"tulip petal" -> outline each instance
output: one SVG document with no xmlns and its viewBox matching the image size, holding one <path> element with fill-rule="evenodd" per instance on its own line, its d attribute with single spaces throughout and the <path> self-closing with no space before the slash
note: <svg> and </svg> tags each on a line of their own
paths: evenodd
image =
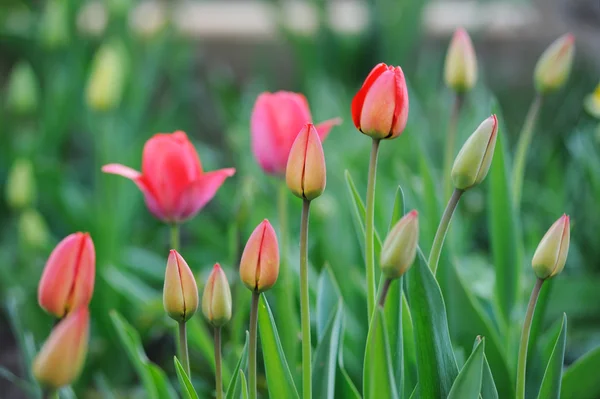
<svg viewBox="0 0 600 399">
<path fill-rule="evenodd" d="M 397 93 L 395 72 L 392 70 L 386 70 L 373 82 L 365 96 L 360 115 L 360 128 L 362 132 L 376 138 L 383 139 L 391 135 L 392 131 L 394 113 L 396 109 L 396 97 Z"/>
<path fill-rule="evenodd" d="M 178 197 L 180 199 L 176 208 L 176 212 L 173 216 L 173 220 L 181 222 L 192 217 L 198 212 L 212 199 L 227 177 L 232 177 L 235 173 L 235 168 L 226 168 L 202 174 L 199 179 L 189 184 Z"/>
<path fill-rule="evenodd" d="M 341 124 L 342 123 L 342 119 L 338 117 L 337 118 L 333 118 L 320 123 L 316 125 L 315 126 L 316 129 L 320 139 L 322 143 L 328 135 L 330 131 L 333 127 Z"/>
<path fill-rule="evenodd" d="M 365 80 L 361 88 L 358 92 L 353 99 L 351 106 L 351 112 L 354 123 L 357 129 L 361 131 L 361 114 L 365 98 L 370 88 L 380 75 L 384 73 L 388 68 L 386 64 L 380 63 L 374 67 Z"/>
</svg>

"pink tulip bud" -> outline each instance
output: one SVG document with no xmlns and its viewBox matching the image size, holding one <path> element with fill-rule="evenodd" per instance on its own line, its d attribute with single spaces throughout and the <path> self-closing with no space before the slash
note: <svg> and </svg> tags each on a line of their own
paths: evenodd
<svg viewBox="0 0 600 399">
<path fill-rule="evenodd" d="M 157 134 L 146 142 L 144 147 L 141 173 L 124 165 L 116 164 L 103 165 L 102 172 L 120 175 L 133 181 L 144 194 L 146 204 L 151 213 L 161 220 L 167 223 L 177 223 L 182 222 L 193 217 L 212 199 L 227 177 L 232 176 L 236 170 L 232 168 L 222 169 L 210 172 L 203 171 L 197 152 L 185 133 L 178 131 L 171 134 Z"/>
<path fill-rule="evenodd" d="M 258 163 L 267 174 L 281 175 L 285 174 L 289 152 L 298 133 L 306 123 L 312 123 L 312 118 L 307 100 L 302 94 L 284 91 L 273 93 L 264 92 L 258 96 L 253 109 L 251 119 L 251 134 L 252 150 Z M 325 140 L 332 127 L 341 123 L 340 118 L 334 118 L 321 123 L 315 126 L 321 140 Z"/>
<path fill-rule="evenodd" d="M 315 127 L 311 124 L 306 124 L 298 135 L 292 147 L 288 161 L 286 172 L 286 182 L 288 187 L 297 197 L 309 200 L 311 200 L 321 195 L 325 189 L 326 181 L 326 165 L 322 145 Z"/>
<path fill-rule="evenodd" d="M 375 139 L 391 139 L 399 136 L 403 131 L 406 125 L 409 111 L 409 102 L 407 88 L 403 72 L 400 67 L 388 66 L 381 62 L 373 69 L 352 101 L 351 111 L 354 123 L 357 129 L 363 133 Z"/>
<path fill-rule="evenodd" d="M 469 90 L 474 86 L 477 79 L 477 61 L 471 40 L 467 32 L 462 28 L 458 28 L 455 32 L 450 43 L 446 56 L 445 65 L 445 81 L 447 86 L 457 92 L 464 92 Z"/>
<path fill-rule="evenodd" d="M 244 249 L 240 263 L 240 277 L 243 282 L 250 290 L 258 292 L 266 291 L 274 285 L 278 278 L 280 259 L 277 237 L 273 228 L 266 218 L 257 227 L 250 236 Z"/>
<path fill-rule="evenodd" d="M 164 309 L 171 318 L 179 322 L 184 322 L 190 319 L 197 310 L 199 301 L 197 285 L 193 273 L 184 259 L 177 251 L 171 249 L 167 262 L 163 292 L 163 301 Z"/>
<path fill-rule="evenodd" d="M 70 235 L 63 239 L 52 252 L 47 262 L 38 286 L 38 302 L 43 309 L 59 318 L 76 308 L 88 306 L 93 294 L 95 274 L 95 251 L 93 242 L 88 233 L 79 232 Z"/>
<path fill-rule="evenodd" d="M 218 263 L 216 263 L 205 285 L 202 301 L 202 307 L 203 313 L 207 320 L 215 327 L 219 327 L 225 324 L 231 319 L 232 311 L 232 301 L 230 287 L 225 273 Z"/>
<path fill-rule="evenodd" d="M 563 270 L 566 262 L 570 240 L 570 220 L 568 215 L 563 214 L 550 228 L 546 233 L 539 244 L 534 254 L 532 261 L 532 266 L 538 278 L 543 279 L 554 277 Z"/>
<path fill-rule="evenodd" d="M 547 93 L 558 89 L 564 85 L 568 78 L 572 67 L 574 57 L 575 49 L 574 43 L 575 39 L 573 35 L 569 33 L 562 36 L 556 40 L 544 51 L 536 65 L 534 76 L 536 89 L 541 93 Z"/>
<path fill-rule="evenodd" d="M 87 307 L 80 307 L 72 312 L 56 325 L 33 362 L 32 369 L 34 377 L 44 386 L 54 390 L 72 383 L 79 375 L 85 362 L 89 337 L 89 313 Z"/>
</svg>

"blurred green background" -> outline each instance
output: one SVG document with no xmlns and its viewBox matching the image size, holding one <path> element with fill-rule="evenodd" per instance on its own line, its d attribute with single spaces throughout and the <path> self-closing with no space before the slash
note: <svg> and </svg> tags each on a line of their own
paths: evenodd
<svg viewBox="0 0 600 399">
<path fill-rule="evenodd" d="M 307 95 L 315 123 L 339 115 L 344 121 L 324 143 L 328 169 L 327 192 L 314 203 L 309 252 L 314 291 L 320 270 L 331 270 L 347 306 L 344 354 L 349 375 L 359 384 L 362 362 L 360 344 L 366 336 L 363 265 L 359 240 L 354 232 L 344 173 L 348 168 L 361 194 L 365 192 L 370 141 L 354 129 L 350 115 L 350 100 L 373 65 L 381 61 L 402 66 L 408 78 L 411 111 L 404 135 L 381 146 L 377 192 L 376 224 L 382 233 L 387 227 L 397 186 L 401 184 L 409 208 L 418 208 L 422 225 L 421 246 L 428 253 L 445 200 L 441 195 L 441 161 L 452 97 L 441 80 L 445 49 L 455 25 L 464 23 L 474 39 L 481 72 L 476 89 L 468 95 L 458 128 L 461 143 L 498 103 L 503 115 L 504 145 L 511 154 L 533 93 L 531 73 L 537 57 L 553 39 L 573 27 L 578 41 L 576 65 L 566 88 L 547 97 L 528 157 L 522 206 L 518 214 L 523 243 L 521 299 L 510 319 L 521 320 L 530 286 L 529 260 L 544 231 L 564 212 L 572 216 L 572 245 L 567 266 L 550 293 L 542 324 L 549 327 L 563 311 L 570 317 L 566 360 L 571 362 L 600 342 L 600 248 L 597 244 L 600 221 L 600 133 L 598 121 L 584 111 L 583 102 L 599 81 L 599 56 L 579 36 L 572 19 L 546 25 L 544 29 L 495 25 L 464 16 L 464 1 L 453 15 L 444 1 L 374 0 L 360 2 L 313 0 L 300 3 L 300 10 L 313 9 L 313 15 L 291 10 L 285 2 L 166 2 L 49 0 L 32 2 L 13 0 L 0 4 L 0 253 L 0 391 L 3 398 L 37 397 L 36 387 L 28 383 L 28 364 L 54 322 L 36 304 L 37 283 L 48 255 L 58 240 L 75 231 L 90 231 L 97 250 L 97 282 L 91 307 L 92 337 L 85 373 L 74 388 L 80 397 L 144 397 L 133 368 L 120 345 L 108 312 L 116 308 L 138 331 L 147 354 L 173 377 L 173 323 L 163 314 L 161 291 L 168 248 L 168 228 L 153 218 L 144 207 L 142 196 L 132 182 L 99 173 L 102 164 L 118 162 L 140 169 L 143 143 L 155 133 L 184 130 L 194 142 L 206 169 L 236 167 L 237 173 L 197 217 L 183 226 L 181 252 L 202 283 L 215 262 L 223 264 L 234 290 L 234 319 L 226 330 L 224 356 L 232 367 L 243 344 L 249 294 L 240 287 L 235 266 L 246 238 L 261 219 L 268 218 L 278 227 L 276 196 L 283 182 L 263 174 L 249 151 L 249 120 L 254 100 L 261 91 L 292 90 Z M 464 197 L 452 230 L 447 259 L 455 264 L 483 309 L 491 308 L 495 277 L 490 252 L 488 189 L 485 183 Z M 190 327 L 192 368 L 197 388 L 209 398 L 212 387 L 212 344 L 208 328 L 198 314 Z M 296 279 L 300 201 L 288 195 L 291 234 L 286 253 Z M 549 6 L 540 9 L 525 1 L 494 2 L 518 14 L 521 6 L 544 15 L 558 11 Z M 469 2 L 472 9 L 483 13 L 492 2 Z M 453 287 L 440 283 L 450 297 Z"/>
</svg>

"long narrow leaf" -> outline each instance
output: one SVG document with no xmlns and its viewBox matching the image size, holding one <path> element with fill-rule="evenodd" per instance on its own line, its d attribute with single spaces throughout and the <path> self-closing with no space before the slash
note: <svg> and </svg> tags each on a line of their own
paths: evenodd
<svg viewBox="0 0 600 399">
<path fill-rule="evenodd" d="M 181 392 L 184 393 L 186 398 L 191 399 L 198 399 L 198 396 L 186 372 L 183 368 L 177 357 L 174 357 L 174 362 L 176 373 L 177 374 L 181 389 Z"/>
<path fill-rule="evenodd" d="M 538 399 L 556 399 L 560 398 L 563 365 L 564 363 L 564 356 L 566 344 L 567 324 L 566 314 L 563 314 L 562 326 L 559 334 L 556 339 L 553 351 L 548 362 L 539 393 Z"/>
<path fill-rule="evenodd" d="M 392 210 L 392 214 L 390 219 L 390 223 L 388 229 L 389 232 L 393 227 L 402 217 L 405 213 L 405 202 L 404 193 L 401 186 L 398 186 L 395 196 L 394 202 L 394 206 Z"/>
<path fill-rule="evenodd" d="M 364 248 L 365 226 L 364 222 L 365 218 L 365 207 L 354 182 L 348 170 L 346 170 L 345 175 L 349 196 L 350 201 L 354 210 L 353 214 L 354 218 L 353 219 L 356 227 L 355 230 L 358 234 L 357 238 L 361 246 L 362 252 L 364 257 Z M 381 250 L 382 241 L 377 231 L 375 231 L 374 249 L 376 254 L 379 254 Z"/>
<path fill-rule="evenodd" d="M 317 327 L 317 338 L 320 341 L 325 333 L 326 328 L 338 306 L 341 296 L 340 290 L 333 274 L 329 266 L 325 266 L 319 276 L 317 287 L 316 323 Z"/>
<path fill-rule="evenodd" d="M 561 398 L 596 399 L 600 397 L 600 382 L 597 370 L 600 370 L 600 347 L 597 347 L 579 359 L 565 371 L 562 379 L 561 394 Z"/>
<path fill-rule="evenodd" d="M 398 398 L 398 394 L 391 363 L 389 344 L 389 338 L 382 308 L 377 307 L 371 323 L 371 327 L 368 335 L 365 356 L 363 376 L 363 399 L 370 399 L 387 398 L 391 399 Z"/>
<path fill-rule="evenodd" d="M 241 388 L 238 384 L 239 376 L 242 371 L 247 367 L 248 345 L 249 339 L 249 334 L 247 330 L 245 336 L 246 336 L 245 343 L 243 347 L 242 352 L 233 372 L 231 379 L 226 392 L 226 399 L 230 399 L 239 398 L 241 390 Z"/>
<path fill-rule="evenodd" d="M 476 346 L 457 377 L 448 396 L 448 399 L 478 399 L 480 395 L 482 384 L 483 366 L 485 342 L 485 339 L 478 339 Z"/>
<path fill-rule="evenodd" d="M 402 320 L 402 289 L 403 279 L 402 277 L 392 282 L 388 292 L 384 309 L 385 321 L 389 337 L 390 355 L 396 389 L 400 396 L 404 389 L 404 372 Z"/>
<path fill-rule="evenodd" d="M 343 306 L 341 301 L 339 301 L 335 311 L 332 316 L 315 351 L 312 369 L 312 374 L 313 382 L 312 389 L 314 398 L 335 399 L 335 390 L 337 363 L 337 358 L 342 330 L 343 310 Z"/>
<path fill-rule="evenodd" d="M 481 395 L 481 399 L 499 399 L 499 397 L 495 382 L 486 355 L 484 354 L 483 374 L 482 378 Z"/>
<path fill-rule="evenodd" d="M 415 342 L 413 325 L 411 313 L 405 293 L 403 291 L 402 296 L 402 329 L 403 351 L 403 373 L 404 381 L 402 385 L 404 385 L 403 397 L 409 397 L 416 387 L 418 379 L 417 374 L 416 342 Z"/>
</svg>

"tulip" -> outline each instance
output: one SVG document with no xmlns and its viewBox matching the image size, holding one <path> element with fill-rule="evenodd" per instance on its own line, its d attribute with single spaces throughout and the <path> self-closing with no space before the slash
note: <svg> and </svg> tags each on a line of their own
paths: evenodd
<svg viewBox="0 0 600 399">
<path fill-rule="evenodd" d="M 291 147 L 298 133 L 306 123 L 313 123 L 307 100 L 302 94 L 284 91 L 273 93 L 265 92 L 259 95 L 255 103 L 251 117 L 251 138 L 252 150 L 257 161 L 261 168 L 267 173 L 275 175 L 281 175 L 285 173 Z M 332 127 L 341 123 L 340 118 L 334 118 L 321 123 L 315 126 L 321 140 L 325 140 Z"/>
<path fill-rule="evenodd" d="M 197 309 L 199 300 L 197 285 L 193 273 L 184 259 L 177 251 L 171 249 L 167 262 L 163 292 L 163 304 L 165 310 L 171 318 L 179 322 L 184 322 L 193 316 Z"/>
<path fill-rule="evenodd" d="M 34 171 L 33 165 L 30 160 L 24 158 L 20 159 L 17 159 L 13 164 L 8 174 L 6 185 L 6 200 L 8 205 L 15 209 L 23 209 L 29 207 L 35 202 L 36 194 L 36 189 Z"/>
<path fill-rule="evenodd" d="M 30 114 L 36 111 L 39 101 L 39 84 L 35 72 L 29 63 L 21 61 L 11 70 L 6 97 L 7 107 L 16 113 L 26 115 Z"/>
<path fill-rule="evenodd" d="M 354 124 L 359 131 L 375 139 L 391 139 L 399 136 L 403 131 L 406 125 L 409 111 L 409 102 L 407 88 L 402 68 L 379 63 L 370 73 L 360 89 L 353 99 L 351 109 Z"/>
<path fill-rule="evenodd" d="M 191 218 L 197 214 L 214 196 L 226 178 L 231 176 L 235 173 L 235 169 L 231 168 L 222 169 L 210 172 L 203 172 L 199 157 L 194 147 L 184 132 L 178 131 L 172 134 L 157 134 L 146 142 L 144 147 L 141 173 L 129 167 L 119 164 L 104 165 L 102 172 L 120 175 L 133 181 L 144 194 L 146 204 L 151 213 L 159 219 L 168 223 L 179 223 Z"/>
<path fill-rule="evenodd" d="M 205 285 L 202 301 L 202 307 L 203 313 L 207 320 L 215 327 L 219 327 L 225 324 L 231 319 L 232 309 L 232 303 L 230 287 L 226 275 L 220 265 L 216 263 Z"/>
<path fill-rule="evenodd" d="M 36 209 L 28 208 L 20 214 L 18 222 L 18 234 L 20 243 L 27 249 L 41 249 L 46 247 L 49 239 L 49 233 L 47 224 L 43 217 Z"/>
<path fill-rule="evenodd" d="M 463 92 L 468 91 L 473 88 L 477 79 L 477 61 L 471 40 L 467 32 L 462 28 L 458 28 L 455 32 L 450 43 L 446 56 L 445 65 L 445 81 L 447 86 L 457 92 Z"/>
<path fill-rule="evenodd" d="M 70 41 L 72 36 L 70 29 L 69 2 L 65 0 L 50 0 L 45 3 L 45 7 L 40 22 L 40 41 L 49 49 L 54 49 L 66 47 Z"/>
<path fill-rule="evenodd" d="M 86 90 L 86 100 L 89 107 L 97 111 L 107 111 L 115 108 L 119 106 L 125 84 L 126 76 L 126 67 L 127 63 L 126 50 L 121 42 L 112 42 L 103 45 L 94 56 L 91 73 L 88 80 Z"/>
<path fill-rule="evenodd" d="M 321 141 L 313 124 L 306 124 L 297 136 L 291 149 L 286 170 L 286 182 L 289 188 L 297 197 L 309 200 L 316 198 L 322 194 L 325 188 L 326 182 L 326 165 Z"/>
<path fill-rule="evenodd" d="M 594 117 L 600 119 L 600 82 L 596 87 L 593 93 L 588 95 L 585 100 L 584 107 L 589 114 Z"/>
<path fill-rule="evenodd" d="M 538 92 L 545 93 L 556 90 L 562 87 L 568 78 L 572 67 L 575 49 L 574 42 L 574 36 L 570 33 L 562 36 L 553 42 L 544 52 L 537 63 L 534 74 L 535 85 Z"/>
<path fill-rule="evenodd" d="M 481 183 L 488 173 L 491 163 L 494 151 L 497 136 L 498 124 L 496 116 L 492 115 L 481 123 L 474 133 L 470 136 L 461 149 L 455 160 L 451 174 L 453 182 L 456 188 L 460 190 L 465 190 Z"/>
<path fill-rule="evenodd" d="M 58 323 L 34 360 L 32 367 L 33 374 L 36 380 L 45 387 L 55 390 L 63 386 L 71 384 L 79 375 L 85 362 L 89 337 L 89 310 L 85 307 L 80 307 L 71 313 L 64 319 Z"/>
<path fill-rule="evenodd" d="M 546 233 L 539 244 L 534 254 L 532 261 L 532 266 L 537 277 L 541 279 L 545 279 L 553 277 L 560 273 L 563 269 L 565 265 L 569 247 L 570 237 L 570 220 L 568 215 L 563 214 L 550 228 Z"/>
<path fill-rule="evenodd" d="M 92 297 L 94 288 L 95 270 L 95 250 L 93 242 L 89 234 L 78 232 L 65 237 L 53 250 L 45 266 L 38 288 L 38 302 L 43 309 L 59 318 L 61 318 L 72 310 L 81 307 L 87 307 Z"/>
<path fill-rule="evenodd" d="M 380 258 L 381 269 L 384 275 L 389 279 L 396 279 L 403 275 L 411 266 L 415 260 L 418 241 L 419 228 L 417 211 L 413 210 L 400 219 L 389 233 L 383 245 Z"/>
<path fill-rule="evenodd" d="M 280 261 L 277 237 L 273 228 L 266 218 L 256 228 L 251 235 L 247 242 L 242 255 L 240 263 L 240 277 L 243 283 L 251 290 L 259 293 L 270 289 L 275 283 L 278 277 Z"/>
</svg>

